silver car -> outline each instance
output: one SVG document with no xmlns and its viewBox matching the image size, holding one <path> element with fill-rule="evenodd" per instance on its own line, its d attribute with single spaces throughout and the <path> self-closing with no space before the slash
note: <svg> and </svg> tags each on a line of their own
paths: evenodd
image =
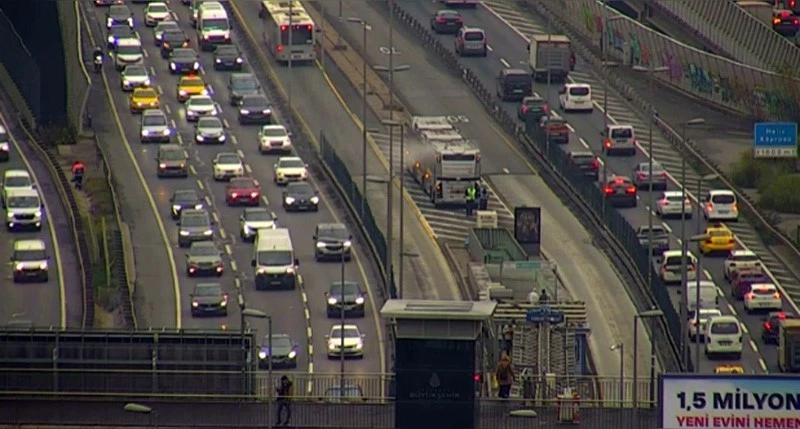
<svg viewBox="0 0 800 429">
<path fill-rule="evenodd" d="M 222 121 L 216 117 L 203 117 L 198 120 L 195 130 L 195 141 L 199 144 L 205 144 L 209 143 L 218 144 L 223 144 L 226 140 L 226 133 Z"/>
<path fill-rule="evenodd" d="M 667 188 L 667 177 L 666 172 L 660 164 L 656 162 L 652 162 L 652 175 L 649 162 L 643 162 L 636 166 L 633 171 L 633 177 L 634 183 L 639 189 L 664 190 Z"/>
<path fill-rule="evenodd" d="M 121 89 L 124 91 L 132 91 L 138 87 L 149 87 L 151 84 L 151 80 L 147 68 L 143 65 L 128 65 L 123 70 L 120 77 L 121 79 Z"/>
<path fill-rule="evenodd" d="M 162 21 L 157 24 L 153 31 L 154 42 L 155 46 L 160 46 L 162 41 L 162 37 L 164 33 L 172 31 L 181 31 L 180 27 L 178 23 L 174 21 Z"/>
<path fill-rule="evenodd" d="M 266 209 L 261 207 L 256 207 L 252 208 L 246 208 L 240 218 L 240 236 L 243 241 L 253 242 L 259 229 L 275 229 L 277 226 L 276 222 L 277 218 L 274 213 L 270 212 Z"/>
<path fill-rule="evenodd" d="M 180 247 L 189 247 L 193 242 L 204 241 L 209 241 L 213 240 L 213 228 L 209 213 L 204 209 L 183 209 L 178 224 L 178 243 Z"/>
<path fill-rule="evenodd" d="M 486 36 L 483 29 L 472 27 L 461 27 L 458 32 L 455 39 L 455 51 L 460 56 L 475 55 L 487 57 L 488 50 Z"/>
<path fill-rule="evenodd" d="M 169 122 L 164 112 L 159 109 L 148 109 L 142 112 L 141 120 L 140 139 L 141 143 L 155 142 L 166 143 L 170 141 L 172 131 L 170 127 Z"/>
<path fill-rule="evenodd" d="M 222 276 L 224 271 L 224 265 L 221 252 L 217 248 L 215 243 L 211 241 L 201 241 L 192 243 L 186 255 L 186 271 L 188 276 L 204 276 L 208 275 L 217 276 Z"/>
<path fill-rule="evenodd" d="M 204 116 L 217 116 L 220 110 L 217 105 L 210 96 L 204 95 L 196 95 L 189 98 L 185 104 L 185 112 L 187 121 L 193 122 Z"/>
</svg>

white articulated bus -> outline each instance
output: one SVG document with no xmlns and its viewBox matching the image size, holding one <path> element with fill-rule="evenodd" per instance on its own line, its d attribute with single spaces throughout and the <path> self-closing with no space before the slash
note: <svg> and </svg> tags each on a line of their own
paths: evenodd
<svg viewBox="0 0 800 429">
<path fill-rule="evenodd" d="M 297 61 L 302 62 L 315 60 L 317 56 L 315 38 L 316 40 L 316 26 L 308 13 L 299 1 L 273 0 L 264 0 L 259 15 L 265 22 L 264 37 L 270 51 L 279 62 Z"/>
</svg>

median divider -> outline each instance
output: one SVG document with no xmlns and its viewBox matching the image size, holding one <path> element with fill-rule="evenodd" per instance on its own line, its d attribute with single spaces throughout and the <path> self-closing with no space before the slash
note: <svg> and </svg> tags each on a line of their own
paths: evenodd
<svg viewBox="0 0 800 429">
<path fill-rule="evenodd" d="M 573 166 L 567 154 L 557 147 L 551 147 L 540 133 L 537 121 L 521 127 L 516 118 L 508 114 L 493 92 L 483 84 L 480 77 L 462 63 L 449 46 L 444 44 L 422 23 L 404 10 L 401 2 L 395 2 L 390 6 L 397 20 L 419 38 L 422 46 L 440 58 L 454 75 L 463 80 L 506 133 L 514 137 L 536 165 L 541 177 L 555 190 L 565 204 L 573 210 L 587 227 L 602 240 L 603 247 L 623 277 L 638 310 L 647 310 L 657 303 L 666 316 L 650 330 L 651 341 L 661 344 L 669 344 L 670 348 L 658 347 L 662 367 L 667 372 L 691 371 L 691 361 L 688 368 L 680 368 L 681 322 L 659 277 L 649 262 L 646 249 L 642 248 L 634 230 L 615 209 L 605 204 L 603 195 L 595 184 L 586 180 L 585 176 Z M 646 279 L 648 275 L 653 275 L 652 287 L 648 289 Z"/>
</svg>

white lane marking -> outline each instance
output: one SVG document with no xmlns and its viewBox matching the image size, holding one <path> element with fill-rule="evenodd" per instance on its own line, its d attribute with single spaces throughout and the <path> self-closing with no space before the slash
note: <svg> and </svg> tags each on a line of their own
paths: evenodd
<svg viewBox="0 0 800 429">
<path fill-rule="evenodd" d="M 189 169 L 191 174 L 196 176 L 197 174 L 197 172 L 194 166 L 195 165 L 189 165 Z"/>
<path fill-rule="evenodd" d="M 503 168 L 502 171 L 506 174 L 510 174 L 510 170 L 507 168 Z"/>
<path fill-rule="evenodd" d="M 148 51 L 146 50 L 144 50 L 142 51 L 144 58 L 148 58 L 149 56 Z"/>
<path fill-rule="evenodd" d="M 182 136 L 179 134 L 177 134 L 177 138 L 176 136 L 179 145 L 184 145 L 184 142 Z"/>
<path fill-rule="evenodd" d="M 249 164 L 245 164 L 244 167 L 245 170 L 247 174 L 252 174 L 252 170 Z"/>
<path fill-rule="evenodd" d="M 749 342 L 751 348 L 755 353 L 759 354 L 759 351 L 754 341 L 751 339 Z"/>
<path fill-rule="evenodd" d="M 156 89 L 159 94 L 159 95 L 163 95 L 164 93 L 162 88 L 161 85 L 157 85 L 157 88 Z"/>
<path fill-rule="evenodd" d="M 224 247 L 225 251 L 228 255 L 232 255 L 232 249 L 231 245 L 227 244 Z"/>
<path fill-rule="evenodd" d="M 711 280 L 712 279 L 713 279 L 712 275 L 710 273 L 707 269 L 704 269 L 703 273 L 707 279 Z"/>
<path fill-rule="evenodd" d="M 213 212 L 212 215 L 214 222 L 218 225 L 220 224 L 220 220 L 219 216 L 217 212 Z"/>
<path fill-rule="evenodd" d="M 233 144 L 236 145 L 238 144 L 238 139 L 235 135 L 231 135 L 230 138 Z"/>
<path fill-rule="evenodd" d="M 487 46 L 486 47 L 489 52 L 493 52 L 494 50 L 491 46 L 487 44 Z"/>
<path fill-rule="evenodd" d="M 672 228 L 666 223 L 662 222 L 661 224 L 664 229 L 670 234 L 672 234 Z"/>
<path fill-rule="evenodd" d="M 239 289 L 241 289 L 241 280 L 237 278 L 235 278 L 234 281 L 235 288 L 238 290 Z"/>
<path fill-rule="evenodd" d="M 155 66 L 150 66 L 150 75 L 151 77 L 156 75 L 156 71 L 154 67 Z"/>
<path fill-rule="evenodd" d="M 230 128 L 230 125 L 227 119 L 223 119 L 222 122 L 225 128 Z"/>
<path fill-rule="evenodd" d="M 243 151 L 240 149 L 239 148 L 236 152 L 240 159 L 244 159 L 245 157 Z"/>
<path fill-rule="evenodd" d="M 263 195 L 262 195 L 261 199 L 265 206 L 269 206 L 269 201 L 267 197 Z"/>
<path fill-rule="evenodd" d="M 211 200 L 210 196 L 205 196 L 205 200 L 208 208 L 210 208 L 212 205 L 212 198 Z"/>
<path fill-rule="evenodd" d="M 767 366 L 765 361 L 763 358 L 759 358 L 759 364 L 764 372 L 768 372 Z"/>
<path fill-rule="evenodd" d="M 199 186 L 200 190 L 202 190 L 204 189 L 204 185 L 202 181 L 198 179 L 197 182 L 198 188 Z M 192 167 L 191 165 L 190 167 Z"/>
<path fill-rule="evenodd" d="M 223 240 L 225 240 L 227 236 L 225 229 L 221 228 L 219 229 L 220 237 Z"/>
<path fill-rule="evenodd" d="M 511 66 L 508 62 L 508 61 L 503 58 L 500 58 L 500 62 L 507 68 L 510 68 Z"/>
<path fill-rule="evenodd" d="M 566 126 L 570 132 L 577 134 L 575 129 L 568 123 L 567 122 Z"/>
<path fill-rule="evenodd" d="M 170 104 L 165 104 L 164 106 L 165 110 L 168 115 L 171 114 L 171 109 L 169 105 Z"/>
<path fill-rule="evenodd" d="M 231 260 L 230 264 L 232 272 L 233 271 L 237 271 L 238 269 L 237 264 L 235 260 Z"/>
<path fill-rule="evenodd" d="M 172 128 L 173 129 L 177 130 L 177 125 L 175 120 L 173 119 L 171 119 L 170 122 L 170 124 Z"/>
<path fill-rule="evenodd" d="M 584 148 L 589 149 L 590 149 L 590 147 L 586 141 L 581 137 L 579 137 L 579 141 Z"/>
</svg>

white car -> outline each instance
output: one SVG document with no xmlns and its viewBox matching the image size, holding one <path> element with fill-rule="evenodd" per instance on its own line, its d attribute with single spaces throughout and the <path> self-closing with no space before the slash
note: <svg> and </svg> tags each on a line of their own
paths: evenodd
<svg viewBox="0 0 800 429">
<path fill-rule="evenodd" d="M 228 153 L 220 153 L 212 160 L 213 170 L 213 178 L 218 181 L 227 180 L 236 177 L 242 177 L 244 174 L 244 166 L 242 161 L 236 153 L 226 152 Z"/>
<path fill-rule="evenodd" d="M 195 140 L 199 146 L 199 144 L 213 143 L 220 144 L 224 144 L 227 138 L 223 123 L 218 117 L 203 117 L 198 120 L 195 131 Z"/>
<path fill-rule="evenodd" d="M 755 253 L 749 250 L 733 250 L 724 262 L 724 278 L 729 281 L 734 277 L 739 270 L 753 270 L 760 269 L 762 266 L 760 259 Z"/>
<path fill-rule="evenodd" d="M 736 316 L 728 315 L 710 317 L 706 325 L 706 333 L 705 354 L 709 360 L 718 355 L 730 356 L 735 360 L 741 359 L 743 347 L 743 333 L 740 322 Z"/>
<path fill-rule="evenodd" d="M 186 117 L 187 121 L 193 122 L 204 116 L 217 116 L 220 110 L 218 105 L 213 100 L 210 96 L 204 95 L 196 95 L 189 98 L 184 105 Z"/>
<path fill-rule="evenodd" d="M 666 284 L 680 283 L 682 279 L 682 269 L 683 255 L 681 250 L 668 250 L 663 253 L 660 270 L 660 274 L 662 281 Z M 690 252 L 687 253 L 687 272 L 686 281 L 692 281 L 696 280 L 697 272 L 696 273 L 697 258 Z"/>
<path fill-rule="evenodd" d="M 284 185 L 290 182 L 299 181 L 304 181 L 308 179 L 307 166 L 300 157 L 280 157 L 277 162 L 273 167 L 273 179 L 276 184 Z"/>
<path fill-rule="evenodd" d="M 18 190 L 30 190 L 34 189 L 33 181 L 29 173 L 23 169 L 9 169 L 4 171 L 2 185 L 3 189 L 2 196 L 3 205 L 5 208 L 5 201 L 8 193 Z"/>
<path fill-rule="evenodd" d="M 121 89 L 124 91 L 132 91 L 136 88 L 141 87 L 149 87 L 151 84 L 149 73 L 144 65 L 128 65 L 123 70 L 120 77 L 121 79 Z"/>
<path fill-rule="evenodd" d="M 360 333 L 359 328 L 355 325 L 341 325 L 337 324 L 332 326 L 330 332 L 326 337 L 327 347 L 327 354 L 329 358 L 338 358 L 342 356 L 349 357 L 363 358 L 364 336 Z"/>
<path fill-rule="evenodd" d="M 273 229 L 277 228 L 277 219 L 275 214 L 262 207 L 255 207 L 251 208 L 246 208 L 240 218 L 240 236 L 243 241 L 253 241 L 259 229 Z"/>
<path fill-rule="evenodd" d="M 292 145 L 290 136 L 292 135 L 290 134 L 283 125 L 264 125 L 258 133 L 259 145 L 259 151 L 263 154 L 278 152 L 283 153 L 287 153 L 291 152 Z"/>
<path fill-rule="evenodd" d="M 704 338 L 706 325 L 709 319 L 714 316 L 718 316 L 722 315 L 721 310 L 714 308 L 699 308 L 699 316 L 696 311 L 692 313 L 688 321 L 688 330 L 689 336 L 692 341 L 697 341 Z"/>
<path fill-rule="evenodd" d="M 684 218 L 689 219 L 692 217 L 693 207 L 691 200 L 687 197 L 684 199 L 681 191 L 665 191 L 660 194 L 656 203 L 655 211 L 661 218 L 676 217 L 681 217 L 682 212 Z"/>
<path fill-rule="evenodd" d="M 750 313 L 763 310 L 771 310 L 780 311 L 782 308 L 782 300 L 781 295 L 777 289 L 776 285 L 767 283 L 759 283 L 750 285 L 750 292 L 747 293 L 744 298 L 744 307 L 747 312 Z"/>
<path fill-rule="evenodd" d="M 159 22 L 172 19 L 172 13 L 167 4 L 162 2 L 152 2 L 147 5 L 144 10 L 145 20 L 145 25 L 149 27 L 156 26 Z"/>
<path fill-rule="evenodd" d="M 559 105 L 562 111 L 566 112 L 575 111 L 593 112 L 592 91 L 590 84 L 574 83 L 566 84 L 566 85 L 560 90 L 559 101 Z"/>
<path fill-rule="evenodd" d="M 0 161 L 8 161 L 10 156 L 10 138 L 8 133 L 4 126 L 0 124 Z"/>
<path fill-rule="evenodd" d="M 737 200 L 735 194 L 730 190 L 710 190 L 705 196 L 703 200 L 703 214 L 706 220 L 711 221 L 717 220 L 722 221 L 730 221 L 734 222 L 738 221 L 738 217 L 739 213 Z"/>
</svg>

